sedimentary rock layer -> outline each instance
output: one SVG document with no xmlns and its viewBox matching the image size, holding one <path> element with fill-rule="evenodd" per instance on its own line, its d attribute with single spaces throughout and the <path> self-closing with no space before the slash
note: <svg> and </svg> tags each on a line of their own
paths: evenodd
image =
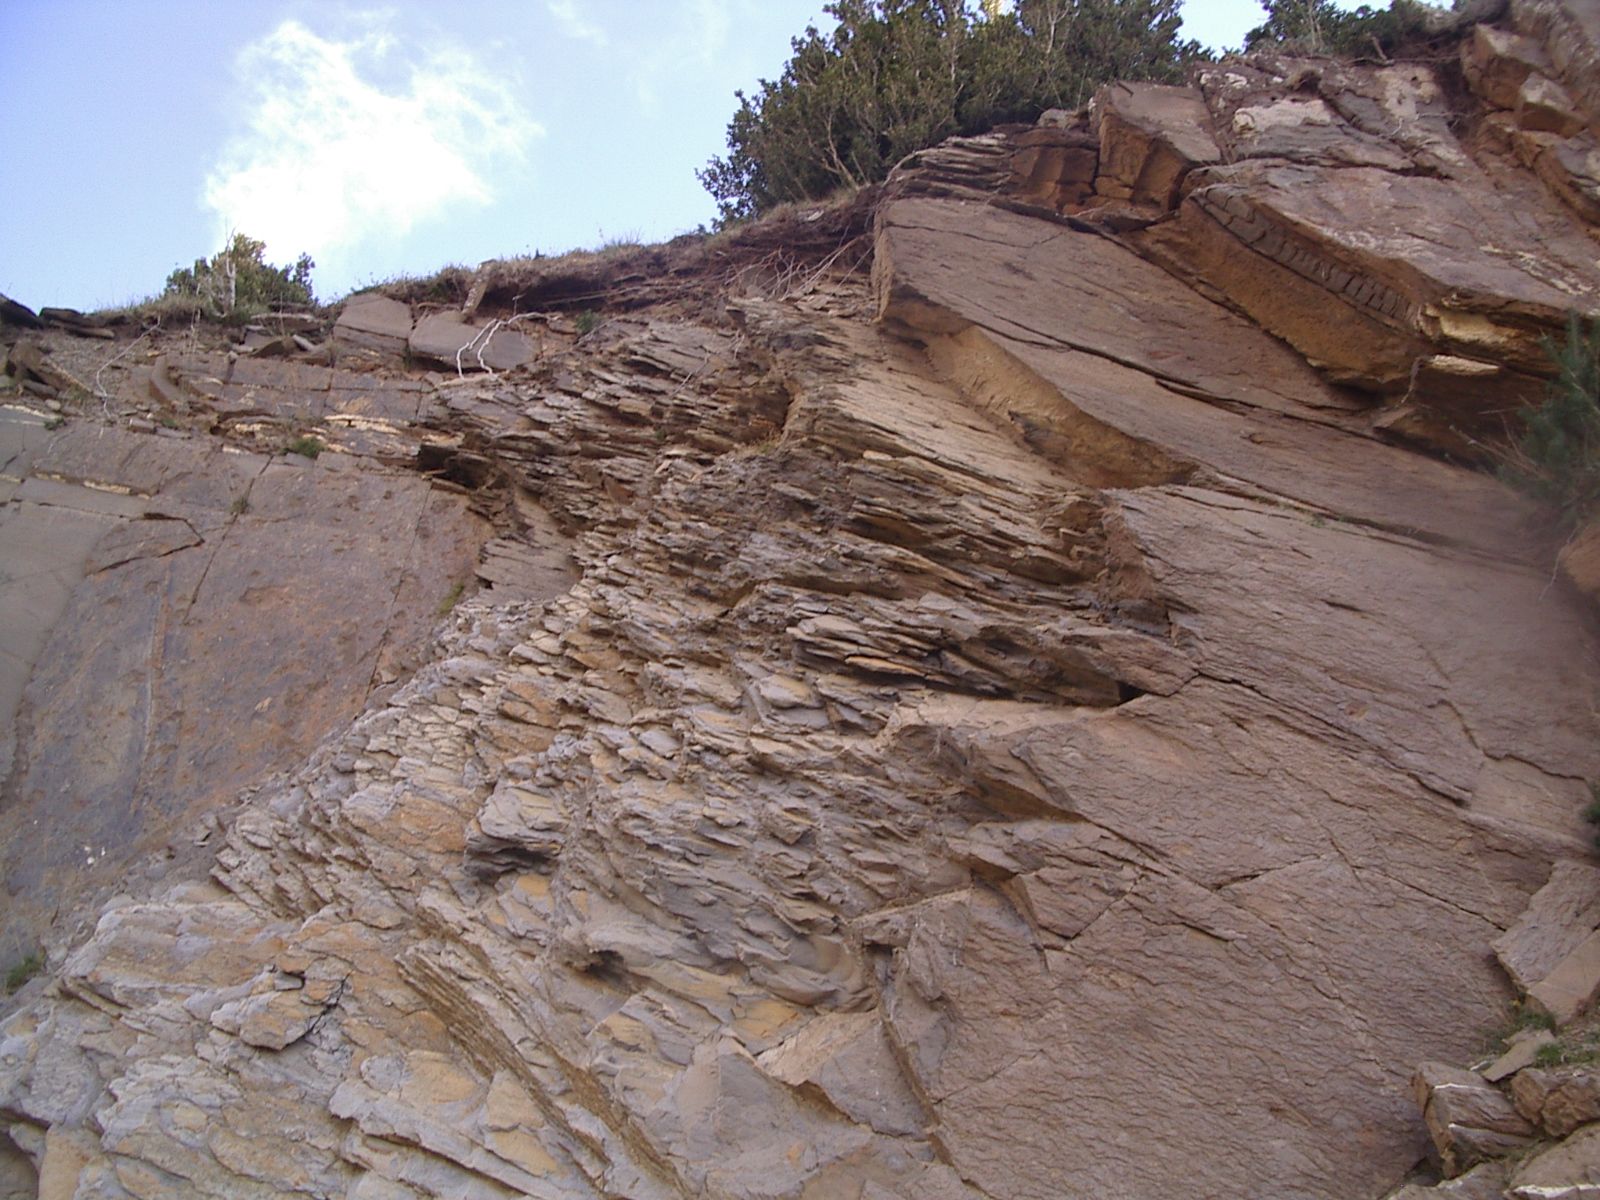
<svg viewBox="0 0 1600 1200">
<path fill-rule="evenodd" d="M 289 772 L 259 784 L 225 829 L 212 878 L 143 888 L 113 902 L 2 1027 L 0 1093 L 17 1177 L 75 1196 L 1018 1198 L 1214 1196 L 1380 1197 L 1404 1181 L 1449 1113 L 1411 1084 L 1418 1063 L 1464 1061 L 1520 990 L 1538 987 L 1589 934 L 1530 935 L 1530 913 L 1586 914 L 1582 809 L 1600 769 L 1587 603 L 1558 581 L 1534 510 L 1483 473 L 1422 451 L 1481 433 L 1481 407 L 1450 413 L 1422 390 L 1451 372 L 1538 385 L 1529 341 L 1600 283 L 1563 199 L 1452 122 L 1431 69 L 1255 61 L 1176 89 L 1103 95 L 1094 113 L 951 144 L 907 164 L 878 207 L 870 281 L 844 254 L 779 278 L 721 279 L 707 303 L 639 306 L 580 338 L 550 338 L 508 373 L 411 374 L 372 341 L 374 375 L 415 385 L 414 472 L 394 498 L 443 491 L 499 522 L 476 568 L 492 584 L 440 616 L 429 660 L 351 719 L 320 713 L 329 735 Z M 1507 179 L 1540 237 L 1491 253 L 1436 230 L 1356 235 L 1375 210 L 1436 191 L 1470 215 Z M 107 570 L 194 553 L 186 536 L 98 550 Z M 1485 1091 L 1517 1138 L 1534 1126 Z M 248 402 L 223 378 L 204 403 Z M 459 318 L 464 338 L 495 319 L 480 311 Z M 1324 331 L 1295 324 L 1319 303 Z"/>
</svg>

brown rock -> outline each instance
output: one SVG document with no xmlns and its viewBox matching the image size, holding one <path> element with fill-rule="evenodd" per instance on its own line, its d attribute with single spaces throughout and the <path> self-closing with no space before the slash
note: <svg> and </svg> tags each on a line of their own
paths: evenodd
<svg viewBox="0 0 1600 1200">
<path fill-rule="evenodd" d="M 1600 929 L 1591 932 L 1566 955 L 1541 979 L 1527 990 L 1529 1000 L 1551 1016 L 1560 1026 L 1569 1023 L 1588 1009 L 1600 993 Z"/>
<path fill-rule="evenodd" d="M 1580 131 L 1584 126 L 1583 119 L 1574 108 L 1571 99 L 1560 85 L 1540 75 L 1532 74 L 1524 82 L 1518 92 L 1515 110 L 1517 123 L 1520 128 L 1532 132 L 1545 132 L 1567 137 Z"/>
<path fill-rule="evenodd" d="M 1513 1173 L 1506 1194 L 1514 1200 L 1586 1200 L 1600 1192 L 1600 1125 L 1579 1130 L 1557 1145 L 1524 1160 Z"/>
<path fill-rule="evenodd" d="M 1600 1072 L 1590 1069 L 1565 1067 L 1548 1069 L 1530 1068 L 1519 1072 L 1511 1082 L 1511 1093 L 1519 1112 L 1552 1136 L 1564 1137 L 1582 1125 L 1600 1120 Z"/>
<path fill-rule="evenodd" d="M 835 1014 L 814 1019 L 801 1033 L 756 1058 L 761 1068 L 788 1085 L 815 1087 L 835 1106 L 852 1118 L 883 1133 L 899 1135 L 919 1133 L 926 1119 L 920 1105 L 903 1083 L 880 1020 L 872 1014 Z"/>
<path fill-rule="evenodd" d="M 1516 109 L 1520 90 L 1530 74 L 1547 68 L 1548 60 L 1536 42 L 1509 30 L 1499 29 L 1487 24 L 1478 24 L 1461 43 L 1462 67 L 1470 86 L 1489 104 L 1502 109 Z"/>
<path fill-rule="evenodd" d="M 1593 244 L 1507 149 L 1529 132 L 1481 131 L 1428 64 L 1344 65 L 1267 56 L 1206 70 L 1194 89 L 1121 92 L 1103 105 L 1105 202 L 1063 218 L 1089 167 L 1077 117 L 968 137 L 913 155 L 877 212 L 872 286 L 847 270 L 853 230 L 820 206 L 705 246 L 641 251 L 602 331 L 505 375 L 416 380 L 382 357 L 347 355 L 343 370 L 188 350 L 172 366 L 187 408 L 181 437 L 118 433 L 150 385 L 128 373 L 64 430 L 0 421 L 11 492 L 0 545 L 60 549 L 5 585 L 7 600 L 54 579 L 61 597 L 16 726 L 27 753 L 0 810 L 23 916 L 73 888 L 116 887 L 91 935 L 3 1019 L 0 1103 L 31 1172 L 53 1129 L 84 1136 L 80 1185 L 149 1196 L 898 1198 L 1256 1196 L 1372 1200 L 1412 1176 L 1435 1134 L 1452 1169 L 1523 1144 L 1531 1127 L 1480 1076 L 1428 1068 L 1424 1120 L 1406 1094 L 1411 1063 L 1464 1061 L 1514 995 L 1493 946 L 1540 988 L 1593 931 L 1551 933 L 1545 913 L 1581 911 L 1590 833 L 1580 815 L 1600 760 L 1591 696 L 1600 682 L 1587 609 L 1559 587 L 1523 504 L 1492 479 L 1373 435 L 1381 406 L 1326 376 L 1385 390 L 1438 437 L 1539 371 L 1538 333 L 1595 285 Z M 606 263 L 526 269 L 553 305 L 618 277 Z M 508 263 L 481 271 L 472 332 L 523 292 Z M 68 836 L 98 820 L 109 864 L 80 866 Z M 1478 1198 L 1500 1187 L 1489 1162 L 1434 1194 Z M 315 463 L 276 453 L 310 427 L 333 444 Z M 40 342 L 70 367 L 93 349 L 47 330 Z M 808 281 L 762 291 L 780 257 Z"/>
<path fill-rule="evenodd" d="M 1506 1184 L 1509 1180 L 1509 1170 L 1503 1161 L 1489 1161 L 1476 1166 L 1464 1174 L 1431 1186 L 1412 1184 L 1401 1188 L 1389 1195 L 1385 1200 L 1504 1200 Z"/>
<path fill-rule="evenodd" d="M 1561 572 L 1572 584 L 1591 598 L 1600 599 L 1600 525 L 1591 522 L 1582 525 L 1560 551 L 1558 561 Z"/>
<path fill-rule="evenodd" d="M 23 328 L 43 328 L 45 323 L 33 310 L 0 293 L 0 324 L 7 324 Z"/>
<path fill-rule="evenodd" d="M 1142 83 L 1103 86 L 1094 99 L 1100 141 L 1095 191 L 1101 197 L 1169 209 L 1175 205 L 1181 183 L 1192 168 L 1220 161 L 1220 152 L 1207 130 L 1210 118 L 1201 95 L 1193 89 Z"/>
<path fill-rule="evenodd" d="M 1012 179 L 1010 185 L 1022 199 L 1060 210 L 1081 205 L 1093 194 L 1099 156 L 1098 141 L 1090 131 L 1046 125 L 1042 117 L 1039 126 L 1018 136 L 1011 160 Z"/>
<path fill-rule="evenodd" d="M 1568 0 L 1514 0 L 1511 14 L 1517 31 L 1540 44 L 1553 68 L 1548 73 L 1566 88 L 1592 126 L 1600 115 L 1600 23 L 1589 5 Z"/>
<path fill-rule="evenodd" d="M 10 347 L 7 358 L 7 364 L 12 374 L 21 380 L 34 379 L 63 394 L 75 391 L 84 392 L 88 390 L 70 373 L 51 361 L 39 342 L 22 338 Z"/>
<path fill-rule="evenodd" d="M 79 1187 L 85 1167 L 99 1157 L 95 1139 L 84 1130 L 57 1126 L 46 1130 L 44 1150 L 39 1167 L 37 1200 L 73 1200 L 79 1194 Z"/>
<path fill-rule="evenodd" d="M 1480 1074 L 1491 1083 L 1498 1083 L 1531 1066 L 1543 1047 L 1556 1044 L 1556 1037 L 1548 1030 L 1523 1029 L 1511 1037 L 1508 1048 L 1488 1066 L 1481 1069 Z M 1519 1110 L 1531 1120 L 1536 1119 L 1519 1105 Z"/>
<path fill-rule="evenodd" d="M 1501 1156 L 1530 1142 L 1535 1130 L 1504 1094 L 1475 1073 L 1436 1063 L 1423 1063 L 1413 1078 L 1413 1089 L 1447 1177 L 1458 1175 L 1480 1161 Z"/>
<path fill-rule="evenodd" d="M 1556 863 L 1548 878 L 1516 922 L 1494 943 L 1495 954 L 1514 983 L 1525 993 L 1531 991 L 1577 949 L 1600 924 L 1600 869 L 1587 862 L 1571 859 Z"/>
<path fill-rule="evenodd" d="M 13 895 L 5 924 L 15 937 L 39 907 L 53 908 L 62 889 L 115 878 L 135 854 L 163 844 L 175 827 L 222 802 L 260 774 L 301 754 L 328 726 L 359 711 L 391 646 L 432 627 L 440 595 L 470 570 L 481 528 L 460 498 L 437 494 L 426 481 L 359 470 L 309 486 L 303 470 L 191 441 L 173 443 L 85 426 L 59 433 L 17 496 L 18 513 L 0 532 L 15 562 L 34 544 L 63 586 L 32 628 L 18 620 L 9 627 L 28 646 L 28 678 L 9 808 L 0 816 L 0 860 Z M 350 591 L 335 617 L 313 622 L 329 591 Z M 75 817 L 65 822 L 58 797 L 70 778 Z M 57 814 L 37 836 L 17 836 L 46 810 Z M 218 677 L 215 654 L 227 646 L 230 670 Z M 169 519 L 123 521 L 154 508 Z M 68 523 L 87 523 L 82 547 Z M 95 486 L 62 483 L 47 476 L 87 480 Z M 18 518 L 39 523 L 34 538 Z M 92 689 L 72 682 L 95 677 Z M 204 731 L 228 728 L 226 739 Z"/>
<path fill-rule="evenodd" d="M 78 336 L 104 340 L 114 340 L 116 335 L 106 324 L 104 319 L 95 315 L 82 313 L 76 310 L 67 308 L 44 307 L 40 309 L 39 317 L 45 324 L 57 326 Z"/>
<path fill-rule="evenodd" d="M 1573 212 L 1590 225 L 1600 225 L 1600 142 L 1592 132 L 1584 131 L 1574 136 L 1562 138 L 1547 134 L 1522 135 L 1531 142 L 1530 158 L 1539 177 Z"/>
<path fill-rule="evenodd" d="M 1452 354 L 1422 356 L 1415 361 L 1404 404 L 1380 414 L 1374 425 L 1431 447 L 1447 451 L 1463 461 L 1483 461 L 1494 457 L 1483 438 L 1484 415 L 1542 402 L 1548 385 L 1543 378 L 1494 362 Z"/>
<path fill-rule="evenodd" d="M 405 352 L 412 329 L 412 316 L 409 306 L 373 291 L 353 296 L 345 302 L 333 330 L 335 340 L 398 355 Z"/>
</svg>

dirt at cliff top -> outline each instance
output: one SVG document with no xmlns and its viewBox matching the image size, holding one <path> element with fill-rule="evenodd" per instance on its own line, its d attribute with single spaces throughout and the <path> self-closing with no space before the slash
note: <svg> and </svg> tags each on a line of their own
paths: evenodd
<svg viewBox="0 0 1600 1200">
<path fill-rule="evenodd" d="M 38 335 L 45 360 L 72 371 L 122 356 L 79 394 L 14 396 L 0 536 L 56 555 L 25 680 L 2 821 L 40 831 L 6 843 L 18 897 L 66 893 L 69 832 L 98 821 L 85 887 L 244 791 L 218 830 L 212 877 L 131 878 L 80 937 L 58 923 L 49 964 L 0 1026 L 0 1195 L 129 1196 L 1012 1198 L 1575 1196 L 1600 1162 L 1571 1080 L 1511 1071 L 1504 1088 L 1462 1071 L 1516 1000 L 1571 1023 L 1599 987 L 1600 878 L 1581 813 L 1600 771 L 1592 601 L 1553 572 L 1540 515 L 1469 461 L 1489 429 L 1544 386 L 1539 337 L 1600 294 L 1588 212 L 1591 73 L 1587 11 L 1537 0 L 1463 40 L 1460 62 L 1349 66 L 1264 57 L 1203 70 L 1190 87 L 1112 87 L 1079 116 L 957 140 L 908 160 L 876 200 L 870 242 L 847 217 L 794 213 L 782 244 L 703 242 L 597 264 L 491 266 L 449 294 L 356 297 L 309 349 L 267 335 L 240 349 Z M 588 333 L 574 319 L 607 285 Z"/>
</svg>

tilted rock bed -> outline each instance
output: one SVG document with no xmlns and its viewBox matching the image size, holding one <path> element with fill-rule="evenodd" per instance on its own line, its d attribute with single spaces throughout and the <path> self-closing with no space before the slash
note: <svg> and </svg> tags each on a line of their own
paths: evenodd
<svg viewBox="0 0 1600 1200">
<path fill-rule="evenodd" d="M 1537 336 L 1600 282 L 1575 211 L 1490 135 L 1505 122 L 1406 63 L 1368 70 L 1263 59 L 1176 89 L 1106 92 L 1092 116 L 950 145 L 907 166 L 878 207 L 872 280 L 834 273 L 692 306 L 644 306 L 505 372 L 434 376 L 417 411 L 434 486 L 464 489 L 498 524 L 477 569 L 496 586 L 461 598 L 441 620 L 430 660 L 249 798 L 224 832 L 213 879 L 140 889 L 106 908 L 94 933 L 25 991 L 0 1040 L 0 1091 L 17 1175 L 76 1196 L 915 1197 L 1416 1196 L 1428 1171 L 1465 1172 L 1432 1195 L 1578 1195 L 1594 1135 L 1581 1086 L 1530 1063 L 1495 1088 L 1464 1072 L 1517 998 L 1578 1014 L 1590 937 L 1588 781 L 1600 778 L 1590 614 L 1553 572 L 1538 514 L 1487 476 L 1433 453 L 1480 434 L 1484 407 L 1450 408 L 1439 372 L 1501 381 L 1476 406 L 1538 386 Z M 1473 229 L 1492 197 L 1516 196 L 1495 255 L 1449 231 L 1370 226 L 1418 189 L 1452 197 Z M 1539 1136 L 1568 1142 L 1517 1167 L 1499 1157 Z M 1275 231 L 1326 256 L 1253 247 Z"/>
</svg>

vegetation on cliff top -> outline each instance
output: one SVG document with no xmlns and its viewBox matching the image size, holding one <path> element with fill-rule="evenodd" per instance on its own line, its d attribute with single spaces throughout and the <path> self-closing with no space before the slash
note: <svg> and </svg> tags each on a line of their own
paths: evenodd
<svg viewBox="0 0 1600 1200">
<path fill-rule="evenodd" d="M 723 221 L 755 216 L 783 202 L 813 199 L 882 179 L 901 157 L 955 134 L 973 133 L 1007 120 L 1031 120 L 1048 107 L 1077 107 L 1110 79 L 1178 80 L 1187 62 L 1204 55 L 1198 42 L 1179 40 L 1179 0 L 1018 0 L 1008 12 L 993 0 L 976 6 L 968 0 L 836 0 L 824 8 L 839 24 L 828 35 L 811 26 L 791 42 L 793 55 L 776 81 L 762 81 L 755 95 L 735 94 L 739 104 L 727 132 L 728 155 L 711 161 L 698 177 L 717 200 Z"/>
<path fill-rule="evenodd" d="M 302 253 L 292 266 L 274 266 L 264 261 L 265 243 L 251 238 L 242 233 L 235 233 L 227 245 L 209 260 L 197 258 L 192 267 L 175 269 L 167 278 L 162 296 L 192 298 L 214 314 L 225 315 L 244 309 L 264 310 L 282 305 L 311 305 L 314 301 L 310 274 L 315 264 L 309 255 Z"/>
<path fill-rule="evenodd" d="M 1246 36 L 1246 49 L 1256 49 L 1275 44 L 1286 50 L 1309 54 L 1354 57 L 1375 53 L 1384 57 L 1426 31 L 1428 14 L 1436 10 L 1416 0 L 1392 0 L 1387 9 L 1363 5 L 1350 10 L 1341 9 L 1331 0 L 1261 0 L 1267 19 Z"/>
<path fill-rule="evenodd" d="M 903 156 L 957 134 L 972 134 L 1006 121 L 1032 121 L 1050 107 L 1081 107 L 1100 84 L 1114 80 L 1180 82 L 1189 64 L 1210 57 L 1197 42 L 1179 38 L 1181 0 L 981 0 L 837 0 L 824 9 L 838 24 L 828 35 L 811 26 L 791 42 L 793 54 L 776 81 L 763 80 L 754 95 L 735 93 L 739 105 L 727 129 L 728 155 L 713 159 L 697 177 L 718 202 L 722 222 L 757 216 L 784 202 L 813 200 L 882 179 Z M 1252 50 L 1275 43 L 1302 53 L 1342 55 L 1384 54 L 1423 31 L 1429 7 L 1414 0 L 1392 0 L 1388 8 L 1342 11 L 1330 0 L 1263 0 L 1266 19 L 1247 39 Z"/>
<path fill-rule="evenodd" d="M 276 266 L 265 260 L 265 243 L 236 232 L 225 246 L 210 258 L 197 258 L 191 267 L 173 269 L 159 294 L 109 311 L 156 323 L 169 319 L 205 319 L 244 323 L 276 309 L 308 307 L 315 304 L 311 275 L 316 263 L 303 252 L 292 265 Z"/>
</svg>

